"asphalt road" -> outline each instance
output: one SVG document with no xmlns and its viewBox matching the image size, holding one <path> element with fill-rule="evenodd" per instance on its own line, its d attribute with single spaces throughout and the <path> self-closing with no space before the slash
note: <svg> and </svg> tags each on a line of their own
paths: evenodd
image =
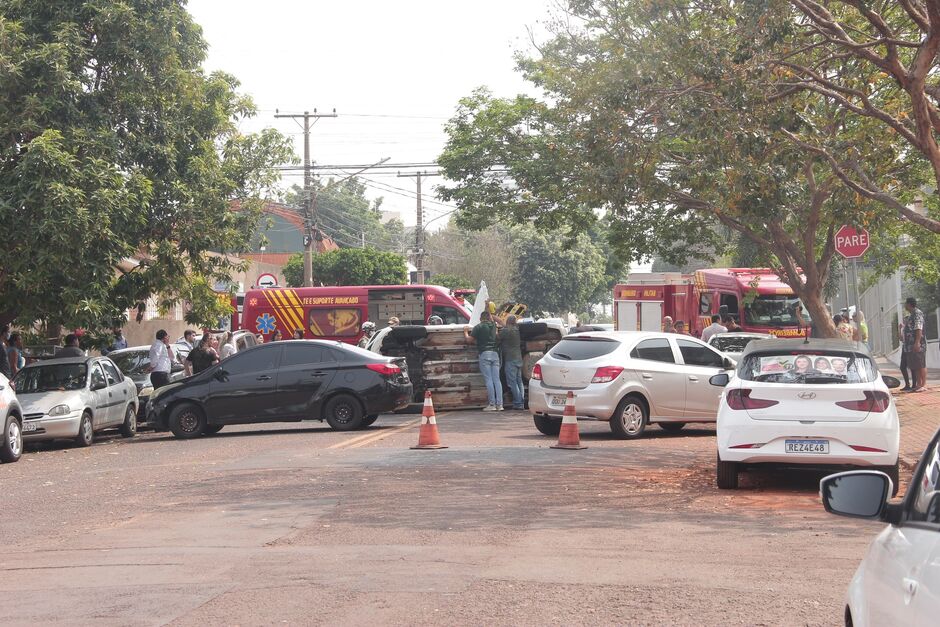
<svg viewBox="0 0 940 627">
<path fill-rule="evenodd" d="M 550 450 L 553 439 L 536 433 L 527 412 L 456 412 L 437 416 L 445 450 L 415 451 L 418 415 L 384 416 L 366 432 L 334 433 L 317 423 L 229 427 L 216 436 L 185 442 L 149 432 L 130 440 L 108 435 L 86 450 L 58 444 L 31 448 L 19 463 L 0 466 L 0 599 L 0 625 L 54 623 L 120 625 L 421 624 L 841 624 L 844 591 L 878 525 L 827 516 L 818 503 L 816 473 L 756 473 L 736 492 L 719 492 L 714 485 L 714 431 L 710 428 L 689 429 L 673 436 L 652 427 L 646 440 L 615 441 L 604 424 L 580 423 L 585 451 Z"/>
</svg>

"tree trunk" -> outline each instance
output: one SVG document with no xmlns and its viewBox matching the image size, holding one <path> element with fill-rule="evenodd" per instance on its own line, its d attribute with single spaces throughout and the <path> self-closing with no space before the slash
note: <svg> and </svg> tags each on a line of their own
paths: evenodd
<svg viewBox="0 0 940 627">
<path fill-rule="evenodd" d="M 833 338 L 838 337 L 838 333 L 833 322 L 832 315 L 827 308 L 822 293 L 822 288 L 814 289 L 805 288 L 798 293 L 815 325 L 815 337 Z"/>
</svg>

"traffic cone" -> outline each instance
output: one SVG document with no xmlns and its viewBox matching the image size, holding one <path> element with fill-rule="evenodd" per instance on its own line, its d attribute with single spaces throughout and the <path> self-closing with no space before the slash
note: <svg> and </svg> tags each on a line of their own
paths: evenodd
<svg viewBox="0 0 940 627">
<path fill-rule="evenodd" d="M 578 424 L 575 408 L 575 398 L 572 391 L 568 391 L 567 398 L 559 434 L 559 439 L 556 445 L 551 446 L 551 448 L 574 450 L 578 450 L 588 448 L 581 445 L 579 437 Z"/>
<path fill-rule="evenodd" d="M 441 445 L 430 391 L 426 391 L 422 416 L 418 445 L 410 448 L 415 449 L 441 449 L 448 447 Z"/>
</svg>

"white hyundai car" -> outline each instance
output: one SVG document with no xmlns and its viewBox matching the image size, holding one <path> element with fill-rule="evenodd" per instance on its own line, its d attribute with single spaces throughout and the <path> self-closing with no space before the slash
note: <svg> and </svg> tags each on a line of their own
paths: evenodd
<svg viewBox="0 0 940 627">
<path fill-rule="evenodd" d="M 771 464 L 825 466 L 859 466 L 878 469 L 889 475 L 897 486 L 898 473 L 899 419 L 889 387 L 898 387 L 899 381 L 891 376 L 882 378 L 865 345 L 841 340 L 777 340 L 749 342 L 735 374 L 714 377 L 711 384 L 725 387 L 717 418 L 717 483 L 719 488 L 732 489 L 738 487 L 738 475 L 750 465 Z"/>
<path fill-rule="evenodd" d="M 690 422 L 715 422 L 721 393 L 708 383 L 711 377 L 734 367 L 734 362 L 697 338 L 670 333 L 625 331 L 621 332 L 588 332 L 565 336 L 534 366 L 529 383 L 529 407 L 537 429 L 545 435 L 558 435 L 568 391 L 575 395 L 575 408 L 579 420 L 608 421 L 615 436 L 625 439 L 641 437 L 649 423 L 658 423 L 664 430 L 677 431 Z"/>
<path fill-rule="evenodd" d="M 839 515 L 885 521 L 889 524 L 873 541 L 850 583 L 847 593 L 844 620 L 846 625 L 857 627 L 884 625 L 936 625 L 940 619 L 940 431 L 938 431 L 922 456 L 902 503 L 889 503 L 888 499 L 894 488 L 886 475 L 876 471 L 852 471 L 829 476 L 821 481 L 820 493 L 827 511 Z"/>
</svg>

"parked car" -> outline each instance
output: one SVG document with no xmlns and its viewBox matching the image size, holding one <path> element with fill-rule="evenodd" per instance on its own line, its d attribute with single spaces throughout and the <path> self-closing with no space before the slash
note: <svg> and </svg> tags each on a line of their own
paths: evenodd
<svg viewBox="0 0 940 627">
<path fill-rule="evenodd" d="M 10 382 L 4 375 L 0 374 L 0 415 L 3 419 L 3 429 L 0 442 L 0 461 L 7 463 L 19 461 L 23 448 L 23 438 L 22 431 L 23 415 L 16 394 Z"/>
<path fill-rule="evenodd" d="M 150 346 L 136 346 L 110 352 L 108 356 L 118 367 L 124 375 L 130 379 L 135 384 L 138 401 L 137 419 L 140 423 L 146 420 L 146 407 L 153 390 L 148 369 L 150 365 L 149 354 Z M 184 377 L 184 369 L 181 363 L 173 361 L 170 380 L 174 381 Z"/>
<path fill-rule="evenodd" d="M 902 503 L 889 503 L 888 498 L 896 489 L 893 479 L 883 473 L 872 470 L 858 470 L 831 475 L 821 481 L 820 492 L 826 511 L 838 515 L 884 521 L 889 524 L 873 541 L 849 584 L 844 615 L 845 624 L 860 627 L 875 625 L 935 625 L 940 612 L 940 431 L 938 431 L 922 455 Z"/>
<path fill-rule="evenodd" d="M 738 484 L 738 474 L 750 465 L 767 463 L 819 466 L 858 466 L 875 467 L 889 474 L 897 487 L 898 470 L 899 426 L 898 415 L 888 387 L 898 387 L 899 380 L 881 375 L 865 344 L 826 339 L 789 340 L 775 339 L 748 343 L 736 374 L 713 377 L 712 385 L 724 386 L 717 424 L 717 484 L 722 489 L 735 489 Z"/>
<path fill-rule="evenodd" d="M 710 337 L 708 343 L 713 347 L 736 362 L 740 361 L 742 355 L 747 344 L 755 340 L 774 339 L 777 337 L 771 334 L 747 332 L 728 332 L 715 334 Z"/>
<path fill-rule="evenodd" d="M 688 336 L 655 332 L 624 332 L 575 333 L 564 337 L 536 364 L 529 382 L 529 407 L 537 429 L 545 435 L 558 435 L 568 390 L 574 392 L 579 420 L 608 421 L 612 432 L 619 438 L 630 439 L 642 436 L 648 424 L 653 422 L 670 431 L 678 431 L 688 422 L 715 422 L 720 396 L 708 382 L 710 377 L 734 367 L 733 362 L 699 339 Z"/>
<path fill-rule="evenodd" d="M 404 360 L 384 357 L 357 347 L 334 341 L 295 340 L 259 345 L 239 353 L 195 375 L 156 390 L 151 396 L 148 408 L 148 425 L 158 430 L 170 430 L 177 438 L 191 438 L 221 430 L 225 425 L 308 420 L 325 420 L 333 429 L 342 431 L 358 429 L 372 424 L 380 414 L 402 408 L 410 402 L 413 387 L 404 368 Z"/>
<path fill-rule="evenodd" d="M 91 446 L 95 433 L 104 429 L 118 427 L 123 437 L 134 437 L 137 429 L 137 393 L 133 381 L 123 375 L 111 359 L 106 357 L 73 357 L 46 360 L 28 365 L 14 377 L 13 383 L 23 410 L 23 435 L 26 442 L 59 439 L 73 439 L 79 446 Z"/>
</svg>

